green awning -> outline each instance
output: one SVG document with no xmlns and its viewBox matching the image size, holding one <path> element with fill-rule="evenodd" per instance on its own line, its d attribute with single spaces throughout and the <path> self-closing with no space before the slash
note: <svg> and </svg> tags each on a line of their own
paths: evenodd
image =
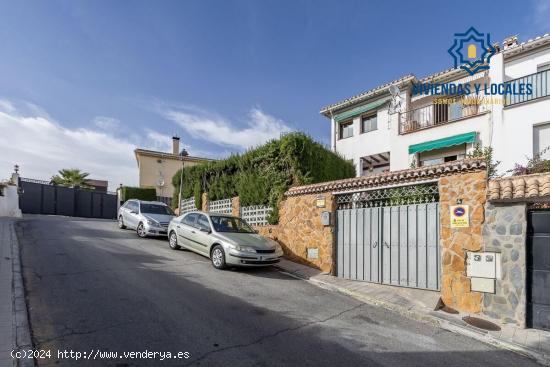
<svg viewBox="0 0 550 367">
<path fill-rule="evenodd" d="M 341 113 L 334 116 L 335 121 L 338 122 L 342 121 L 375 109 L 380 106 L 387 102 L 392 98 L 389 96 L 367 104 L 352 109 Z"/>
<path fill-rule="evenodd" d="M 477 132 L 471 132 L 467 133 L 444 138 L 426 142 L 412 145 L 409 146 L 409 154 L 411 154 L 433 150 L 462 144 L 467 143 L 471 143 L 476 142 Z"/>
</svg>

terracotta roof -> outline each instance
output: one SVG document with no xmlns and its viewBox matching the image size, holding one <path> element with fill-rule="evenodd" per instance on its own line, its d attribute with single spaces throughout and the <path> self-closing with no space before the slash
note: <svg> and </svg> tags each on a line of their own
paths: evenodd
<svg viewBox="0 0 550 367">
<path fill-rule="evenodd" d="M 333 104 L 326 106 L 321 109 L 320 113 L 326 115 L 333 111 L 347 107 L 348 107 L 356 103 L 361 102 L 383 92 L 389 93 L 387 88 L 391 85 L 402 85 L 416 78 L 413 74 L 408 74 L 397 79 L 387 83 L 378 86 L 369 90 L 356 95 Z"/>
<path fill-rule="evenodd" d="M 489 181 L 487 199 L 491 201 L 508 200 L 523 200 L 533 198 L 550 197 L 550 173 L 540 173 L 542 174 L 537 174 L 509 177 L 491 180 Z"/>
<path fill-rule="evenodd" d="M 356 190 L 399 185 L 432 180 L 445 176 L 462 172 L 472 172 L 486 169 L 486 163 L 483 159 L 477 158 L 472 158 L 430 166 L 389 172 L 376 175 L 359 177 L 347 179 L 294 187 L 287 191 L 285 195 L 289 196 L 318 193 L 330 191 L 356 191 Z"/>
<path fill-rule="evenodd" d="M 547 33 L 541 36 L 537 36 L 536 38 L 525 41 L 515 46 L 510 47 L 505 50 L 501 51 L 504 57 L 506 58 L 515 56 L 524 52 L 527 52 L 540 47 L 550 44 L 550 34 Z"/>
<path fill-rule="evenodd" d="M 430 82 L 436 82 L 444 80 L 453 80 L 468 75 L 465 71 L 460 68 L 449 68 L 442 71 L 437 72 L 421 78 L 417 78 L 414 74 L 408 74 L 391 82 L 375 87 L 367 91 L 327 106 L 321 109 L 320 113 L 327 116 L 333 111 L 347 107 L 366 100 L 385 90 L 392 84 L 402 85 L 408 82 L 415 81 L 423 83 Z M 550 44 L 550 34 L 546 33 L 533 39 L 530 39 L 517 45 L 498 52 L 503 54 L 504 59 Z"/>
</svg>

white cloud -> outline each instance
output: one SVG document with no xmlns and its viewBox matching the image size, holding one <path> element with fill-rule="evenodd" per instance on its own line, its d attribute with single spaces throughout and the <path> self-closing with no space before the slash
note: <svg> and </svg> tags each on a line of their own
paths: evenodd
<svg viewBox="0 0 550 367">
<path fill-rule="evenodd" d="M 120 124 L 120 120 L 112 117 L 102 116 L 98 116 L 93 119 L 93 124 L 97 127 L 103 130 L 108 131 L 115 131 L 119 129 Z"/>
<path fill-rule="evenodd" d="M 282 120 L 265 113 L 259 108 L 252 108 L 249 112 L 245 127 L 238 127 L 223 117 L 193 108 L 183 108 L 168 108 L 160 109 L 162 115 L 182 127 L 189 134 L 194 138 L 204 140 L 222 146 L 238 147 L 243 149 L 259 145 L 269 140 L 279 137 L 281 133 L 288 132 L 292 130 L 290 126 Z"/>
<path fill-rule="evenodd" d="M 138 168 L 133 152 L 137 145 L 151 149 L 159 146 L 162 135 L 149 130 L 144 138 L 136 137 L 127 139 L 115 137 L 112 133 L 100 130 L 96 131 L 84 128 L 71 129 L 63 126 L 49 117 L 38 107 L 24 103 L 20 106 L 11 102 L 0 100 L 0 136 L 0 178 L 7 178 L 12 171 L 14 164 L 19 164 L 22 176 L 32 178 L 49 180 L 59 170 L 65 168 L 78 168 L 90 174 L 90 178 L 105 179 L 109 180 L 109 189 L 113 190 L 121 183 L 129 185 L 137 185 Z M 167 145 L 172 141 L 167 137 Z"/>
</svg>

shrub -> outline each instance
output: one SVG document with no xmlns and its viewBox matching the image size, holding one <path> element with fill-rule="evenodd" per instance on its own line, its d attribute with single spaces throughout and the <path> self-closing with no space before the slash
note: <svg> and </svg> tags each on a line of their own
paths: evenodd
<svg viewBox="0 0 550 367">
<path fill-rule="evenodd" d="M 144 188 L 124 186 L 122 188 L 122 198 L 124 202 L 130 199 L 136 199 L 149 201 L 153 201 L 157 199 L 156 192 L 156 188 Z"/>
<path fill-rule="evenodd" d="M 355 168 L 353 163 L 332 152 L 308 136 L 302 133 L 290 133 L 238 155 L 232 155 L 226 159 L 184 168 L 183 177 L 182 198 L 194 197 L 199 208 L 201 192 L 207 192 L 211 201 L 239 196 L 242 206 L 255 205 L 268 205 L 274 208 L 269 221 L 275 224 L 278 220 L 278 214 L 277 207 L 284 194 L 291 186 L 295 186 L 346 178 L 355 177 Z M 174 202 L 177 202 L 177 194 L 179 190 L 181 169 L 171 178 L 176 192 Z"/>
<path fill-rule="evenodd" d="M 550 172 L 550 160 L 541 158 L 543 155 L 550 150 L 550 146 L 545 148 L 537 154 L 535 154 L 532 158 L 528 158 L 526 165 L 521 165 L 516 163 L 513 169 L 508 171 L 510 173 L 515 176 L 520 175 L 532 174 L 539 173 Z"/>
</svg>

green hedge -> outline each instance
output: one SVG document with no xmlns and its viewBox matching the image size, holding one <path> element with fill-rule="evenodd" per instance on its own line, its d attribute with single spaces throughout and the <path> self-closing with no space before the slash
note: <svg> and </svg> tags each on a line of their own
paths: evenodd
<svg viewBox="0 0 550 367">
<path fill-rule="evenodd" d="M 270 141 L 263 145 L 239 155 L 233 155 L 226 159 L 184 168 L 183 179 L 182 198 L 194 197 L 199 208 L 201 192 L 208 192 L 209 200 L 217 200 L 239 196 L 241 206 L 256 205 L 269 205 L 276 209 L 284 194 L 290 187 L 339 179 L 355 177 L 355 169 L 353 163 L 332 152 L 303 133 L 290 133 L 279 139 Z M 181 169 L 171 178 L 175 188 L 174 203 L 177 203 L 177 194 L 179 190 Z M 278 219 L 278 213 L 274 209 L 270 223 L 276 223 Z"/>
<path fill-rule="evenodd" d="M 155 188 L 144 188 L 124 186 L 122 188 L 122 197 L 123 201 L 131 199 L 136 199 L 150 201 L 155 201 L 157 197 Z"/>
</svg>

